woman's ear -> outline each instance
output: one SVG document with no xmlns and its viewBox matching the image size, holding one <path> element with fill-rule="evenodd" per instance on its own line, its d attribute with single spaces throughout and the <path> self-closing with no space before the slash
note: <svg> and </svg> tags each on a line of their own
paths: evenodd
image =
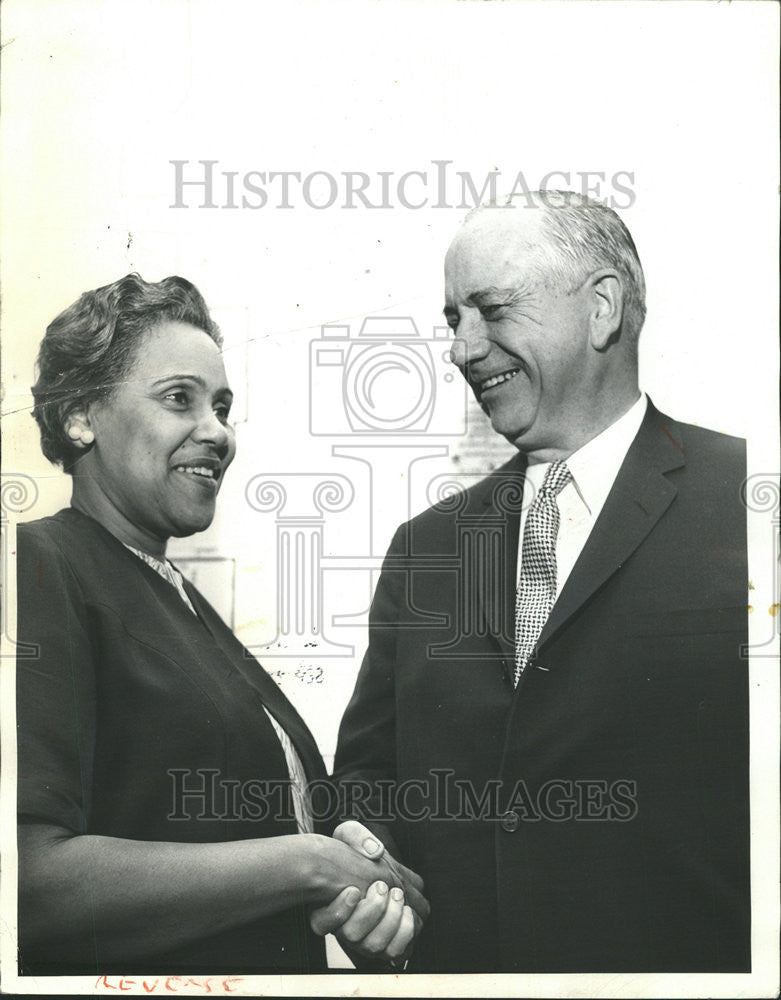
<svg viewBox="0 0 781 1000">
<path fill-rule="evenodd" d="M 601 269 L 590 276 L 589 280 L 593 297 L 590 319 L 591 323 L 591 344 L 598 351 L 604 351 L 618 336 L 623 318 L 624 292 L 621 278 L 615 270 Z"/>
<path fill-rule="evenodd" d="M 94 441 L 94 433 L 90 424 L 88 412 L 86 410 L 78 409 L 70 412 L 66 419 L 65 427 L 67 435 L 75 447 L 85 449 L 89 447 Z"/>
</svg>

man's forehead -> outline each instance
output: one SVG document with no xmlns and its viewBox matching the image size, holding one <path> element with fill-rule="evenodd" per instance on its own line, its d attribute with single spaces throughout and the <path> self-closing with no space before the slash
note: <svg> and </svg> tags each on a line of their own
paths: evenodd
<svg viewBox="0 0 781 1000">
<path fill-rule="evenodd" d="M 469 219 L 457 233 L 448 251 L 445 263 L 446 282 L 448 287 L 466 284 L 471 287 L 459 289 L 468 294 L 484 287 L 512 284 L 523 279 L 540 240 L 540 211 L 522 213 L 520 209 L 486 209 Z"/>
</svg>

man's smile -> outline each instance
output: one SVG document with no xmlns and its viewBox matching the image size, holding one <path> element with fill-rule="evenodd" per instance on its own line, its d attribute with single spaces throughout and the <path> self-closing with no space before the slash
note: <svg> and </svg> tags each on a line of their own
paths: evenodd
<svg viewBox="0 0 781 1000">
<path fill-rule="evenodd" d="M 478 392 L 482 393 L 514 378 L 520 370 L 520 368 L 512 368 L 491 376 L 477 383 Z"/>
</svg>

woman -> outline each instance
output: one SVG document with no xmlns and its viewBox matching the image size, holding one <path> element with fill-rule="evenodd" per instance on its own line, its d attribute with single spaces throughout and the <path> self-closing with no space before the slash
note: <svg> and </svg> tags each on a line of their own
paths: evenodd
<svg viewBox="0 0 781 1000">
<path fill-rule="evenodd" d="M 326 776 L 316 745 L 295 709 L 193 586 L 165 559 L 166 541 L 208 528 L 235 445 L 229 418 L 231 397 L 220 354 L 220 336 L 197 289 L 178 276 L 151 285 L 132 275 L 84 295 L 50 324 L 40 350 L 34 409 L 45 455 L 73 477 L 71 508 L 18 528 L 19 638 L 38 647 L 38 657 L 19 661 L 17 687 L 19 749 L 20 967 L 26 973 L 125 972 L 310 972 L 325 969 L 323 941 L 309 929 L 310 908 L 319 933 L 339 927 L 358 957 L 403 958 L 426 907 L 418 877 L 390 860 L 359 824 L 343 824 L 332 838 L 312 819 L 305 784 Z"/>
</svg>

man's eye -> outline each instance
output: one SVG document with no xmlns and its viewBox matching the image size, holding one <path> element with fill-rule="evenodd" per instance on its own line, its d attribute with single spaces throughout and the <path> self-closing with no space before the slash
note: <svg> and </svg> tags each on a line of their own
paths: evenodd
<svg viewBox="0 0 781 1000">
<path fill-rule="evenodd" d="M 487 304 L 482 307 L 481 311 L 484 318 L 490 321 L 492 320 L 499 319 L 504 308 L 504 304 Z"/>
<path fill-rule="evenodd" d="M 221 404 L 213 408 L 218 419 L 223 423 L 227 423 L 229 418 L 230 409 L 227 405 Z"/>
</svg>

